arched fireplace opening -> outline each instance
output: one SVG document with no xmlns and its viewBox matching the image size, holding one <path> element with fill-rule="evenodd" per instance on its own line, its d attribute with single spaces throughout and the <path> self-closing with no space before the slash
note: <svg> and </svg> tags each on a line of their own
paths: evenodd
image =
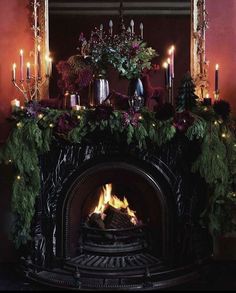
<svg viewBox="0 0 236 293">
<path fill-rule="evenodd" d="M 126 220 L 125 213 L 116 210 L 110 211 L 110 218 L 118 218 L 118 222 L 117 227 L 111 224 L 109 228 L 120 231 L 131 228 L 143 228 L 145 235 L 145 248 L 153 255 L 157 257 L 167 259 L 173 257 L 174 225 L 176 218 L 176 209 L 174 209 L 174 200 L 173 187 L 170 183 L 172 178 L 168 178 L 164 171 L 157 168 L 154 170 L 153 166 L 136 161 L 135 163 L 127 161 L 114 159 L 110 159 L 106 161 L 89 162 L 89 166 L 83 166 L 82 170 L 78 170 L 67 183 L 69 187 L 57 209 L 58 221 L 57 230 L 57 256 L 65 258 L 73 258 L 83 253 L 83 238 L 86 236 L 85 227 L 90 228 L 98 228 L 99 223 L 91 223 L 91 216 L 93 211 L 98 204 L 102 188 L 110 184 L 112 188 L 112 193 L 122 201 L 125 197 L 131 210 L 135 211 L 138 223 L 137 225 L 129 225 L 121 222 Z M 102 233 L 108 229 L 102 228 L 100 233 Z M 120 246 L 118 250 L 122 253 Z M 99 229 L 95 232 L 98 233 Z"/>
</svg>

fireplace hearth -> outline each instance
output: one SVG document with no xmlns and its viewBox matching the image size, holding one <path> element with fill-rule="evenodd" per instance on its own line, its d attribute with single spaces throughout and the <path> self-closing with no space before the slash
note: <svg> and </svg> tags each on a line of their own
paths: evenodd
<svg viewBox="0 0 236 293">
<path fill-rule="evenodd" d="M 41 166 L 41 192 L 37 202 L 35 218 L 32 224 L 32 245 L 24 263 L 24 270 L 28 278 L 34 281 L 60 288 L 83 290 L 151 290 L 171 287 L 198 278 L 201 266 L 206 264 L 212 251 L 211 238 L 207 230 L 199 226 L 200 215 L 206 204 L 205 187 L 200 177 L 190 173 L 190 166 L 196 152 L 196 145 L 177 138 L 154 153 L 143 153 L 134 148 L 123 149 L 113 145 L 91 145 L 81 146 L 68 144 L 58 140 L 50 152 L 40 158 Z"/>
</svg>

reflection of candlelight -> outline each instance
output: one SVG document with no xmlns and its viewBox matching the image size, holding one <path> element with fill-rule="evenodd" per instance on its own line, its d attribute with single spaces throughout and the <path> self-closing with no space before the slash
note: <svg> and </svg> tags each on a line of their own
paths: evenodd
<svg viewBox="0 0 236 293">
<path fill-rule="evenodd" d="M 20 53 L 20 81 L 23 81 L 24 79 L 24 72 L 23 65 L 24 67 L 23 55 L 23 51 L 21 48 Z"/>
<path fill-rule="evenodd" d="M 215 71 L 215 92 L 217 93 L 219 90 L 219 66 L 220 65 L 216 64 Z"/>
<path fill-rule="evenodd" d="M 12 69 L 12 81 L 16 81 L 16 63 L 14 63 Z"/>
<path fill-rule="evenodd" d="M 30 64 L 28 61 L 27 66 L 27 72 L 26 77 L 28 81 L 30 78 Z"/>
<path fill-rule="evenodd" d="M 52 58 L 51 58 L 47 56 L 45 57 L 46 63 L 46 75 L 48 78 L 51 74 L 52 70 Z"/>
</svg>

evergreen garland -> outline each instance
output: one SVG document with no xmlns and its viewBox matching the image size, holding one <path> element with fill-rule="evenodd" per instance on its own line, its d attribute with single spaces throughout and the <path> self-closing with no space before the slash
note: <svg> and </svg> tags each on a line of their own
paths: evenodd
<svg viewBox="0 0 236 293">
<path fill-rule="evenodd" d="M 66 111 L 47 109 L 42 109 L 34 115 L 28 115 L 27 109 L 19 110 L 14 116 L 16 124 L 5 146 L 0 152 L 0 161 L 14 164 L 15 178 L 12 189 L 12 211 L 14 215 L 12 230 L 12 237 L 17 247 L 26 242 L 30 237 L 30 227 L 34 211 L 35 200 L 40 190 L 40 176 L 39 155 L 49 151 L 51 143 L 55 136 L 60 136 L 69 142 L 78 144 L 99 142 L 99 136 L 101 141 L 110 137 L 117 145 L 121 142 L 143 149 L 160 147 L 169 141 L 175 136 L 176 130 L 173 117 L 167 120 L 158 120 L 158 115 L 144 108 L 140 113 L 136 113 L 121 111 L 114 111 L 107 107 L 103 107 L 97 111 L 90 109 L 79 111 Z M 232 203 L 236 202 L 235 184 L 236 180 L 236 141 L 235 136 L 230 127 L 230 120 L 226 122 L 219 120 L 217 114 L 210 108 L 198 106 L 191 115 L 194 119 L 193 124 L 189 124 L 187 131 L 183 133 L 189 140 L 199 139 L 201 143 L 201 153 L 192 166 L 192 172 L 199 172 L 209 186 L 209 198 L 208 205 L 202 216 L 202 224 L 209 225 L 212 232 L 225 232 L 235 229 L 232 219 Z"/>
</svg>

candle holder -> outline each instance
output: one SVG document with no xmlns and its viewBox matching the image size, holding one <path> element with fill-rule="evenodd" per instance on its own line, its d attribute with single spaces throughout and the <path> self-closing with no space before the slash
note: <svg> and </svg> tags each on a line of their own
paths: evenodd
<svg viewBox="0 0 236 293">
<path fill-rule="evenodd" d="M 33 77 L 33 76 L 25 80 L 21 80 L 18 82 L 14 79 L 12 79 L 12 82 L 15 87 L 19 90 L 24 97 L 25 101 L 27 102 L 30 100 L 38 100 L 40 96 L 40 88 L 48 81 L 50 76 L 46 74 L 44 78 L 37 78 Z"/>
<path fill-rule="evenodd" d="M 46 74 L 44 76 L 41 71 L 42 67 L 41 60 L 40 44 L 41 40 L 39 22 L 39 15 L 38 11 L 40 4 L 39 0 L 32 0 L 31 4 L 33 7 L 33 23 L 32 28 L 34 40 L 34 47 L 33 54 L 34 60 L 33 65 L 34 73 L 30 75 L 30 63 L 27 63 L 27 75 L 26 80 L 22 79 L 23 71 L 21 73 L 21 78 L 17 82 L 15 68 L 16 70 L 16 63 L 13 64 L 13 74 L 12 83 L 21 93 L 23 95 L 26 102 L 30 100 L 39 100 L 42 87 L 49 79 L 51 74 L 52 69 L 51 64 L 52 66 L 51 59 L 47 57 L 47 64 L 45 70 Z M 21 57 L 21 64 L 20 69 L 22 70 L 23 62 Z M 23 56 L 23 50 L 21 50 L 21 56 Z"/>
</svg>

